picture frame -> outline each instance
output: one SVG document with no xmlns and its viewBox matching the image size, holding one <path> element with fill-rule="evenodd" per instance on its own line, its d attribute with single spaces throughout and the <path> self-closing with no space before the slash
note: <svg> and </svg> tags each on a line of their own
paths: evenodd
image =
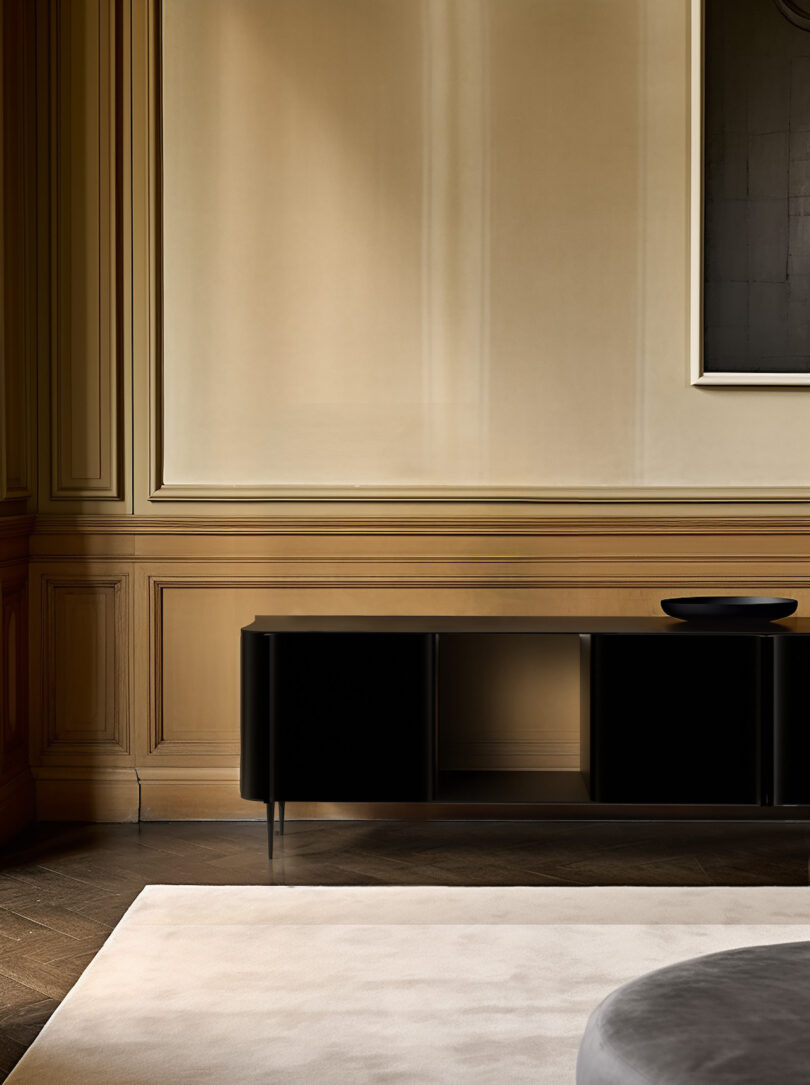
<svg viewBox="0 0 810 1085">
<path fill-rule="evenodd" d="M 800 35 L 806 36 L 806 84 L 810 98 L 810 35 L 802 22 L 804 0 L 748 0 L 732 9 L 732 16 L 750 20 L 739 35 L 724 35 L 722 63 L 722 92 L 712 100 L 707 71 L 710 50 L 718 48 L 720 36 L 711 18 L 714 0 L 692 0 L 691 19 L 691 384 L 718 387 L 775 387 L 810 386 L 810 294 L 805 307 L 795 289 L 798 279 L 802 290 L 806 260 L 810 287 L 810 235 L 795 225 L 810 209 L 810 196 L 794 195 L 803 190 L 790 137 L 790 112 L 785 112 L 785 131 L 758 132 L 764 125 L 758 115 L 766 111 L 761 99 L 780 96 L 767 79 L 767 67 L 748 66 L 747 101 L 752 101 L 751 88 L 762 80 L 758 109 L 746 111 L 745 119 L 723 117 L 723 111 L 735 109 L 733 51 L 756 20 L 767 22 L 776 37 L 801 43 L 786 49 L 805 51 Z M 781 147 L 785 164 L 772 155 L 758 189 L 747 183 L 755 150 L 760 157 Z M 803 57 L 800 72 L 794 63 L 778 74 L 778 81 L 805 79 Z M 780 226 L 781 251 L 766 221 L 775 214 Z M 760 241 L 770 249 L 758 264 L 753 255 Z M 780 103 L 768 100 L 765 104 L 772 114 Z M 773 269 L 784 260 L 784 276 Z M 784 215 L 780 217 L 778 201 L 784 202 Z M 778 20 L 783 18 L 787 33 L 783 34 Z M 806 158 L 810 177 L 810 141 Z M 810 7 L 807 3 L 807 22 L 810 26 Z M 791 277 L 794 266 L 802 273 Z"/>
</svg>

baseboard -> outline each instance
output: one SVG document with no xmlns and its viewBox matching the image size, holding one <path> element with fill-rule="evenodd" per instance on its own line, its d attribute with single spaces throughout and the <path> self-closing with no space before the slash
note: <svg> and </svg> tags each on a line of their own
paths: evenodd
<svg viewBox="0 0 810 1085">
<path fill-rule="evenodd" d="M 266 816 L 264 804 L 243 800 L 239 793 L 239 768 L 180 768 L 151 767 L 138 769 L 140 788 L 140 816 L 142 821 L 197 820 L 263 820 Z"/>
<path fill-rule="evenodd" d="M 35 819 L 35 801 L 34 782 L 29 771 L 27 769 L 0 786 L 0 844 L 4 843 L 21 831 Z"/>
<path fill-rule="evenodd" d="M 34 819 L 34 784 L 36 793 L 36 821 L 136 822 L 140 821 L 263 821 L 266 816 L 265 804 L 243 800 L 239 793 L 238 768 L 96 768 L 86 767 L 34 768 L 34 782 L 25 772 L 0 789 L 0 842 L 9 838 Z M 660 819 L 810 820 L 810 807 L 708 806 L 657 806 L 555 802 L 532 803 L 514 802 L 479 803 L 454 801 L 413 803 L 393 802 L 288 802 L 286 812 L 287 821 L 306 820 L 527 820 Z"/>
<path fill-rule="evenodd" d="M 137 776 L 134 768 L 75 768 L 71 767 L 45 768 L 33 769 L 36 782 L 36 818 L 41 821 L 138 822 L 140 798 Z"/>
</svg>

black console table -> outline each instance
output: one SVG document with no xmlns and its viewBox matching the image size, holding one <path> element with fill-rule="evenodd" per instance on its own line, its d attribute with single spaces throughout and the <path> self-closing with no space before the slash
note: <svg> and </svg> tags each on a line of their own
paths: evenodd
<svg viewBox="0 0 810 1085">
<path fill-rule="evenodd" d="M 556 808 L 620 814 L 634 808 L 654 815 L 670 807 L 717 808 L 730 813 L 771 812 L 810 805 L 810 620 L 793 618 L 763 625 L 686 623 L 666 618 L 261 616 L 242 630 L 241 795 L 267 804 L 270 854 L 277 801 L 282 831 L 285 801 L 550 803 Z M 491 635 L 564 634 L 579 638 L 582 677 L 580 767 L 578 772 L 448 772 L 437 758 L 442 644 L 445 638 Z"/>
</svg>

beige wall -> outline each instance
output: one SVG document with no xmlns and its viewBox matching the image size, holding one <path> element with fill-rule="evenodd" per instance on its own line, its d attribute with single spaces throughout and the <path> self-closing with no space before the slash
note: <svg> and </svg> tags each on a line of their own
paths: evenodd
<svg viewBox="0 0 810 1085">
<path fill-rule="evenodd" d="M 639 260 L 647 182 L 641 146 L 658 117 L 639 117 L 639 95 L 645 95 L 643 3 L 631 0 L 577 4 L 515 0 L 429 0 L 343 4 L 325 0 L 168 0 L 163 6 L 164 480 L 170 484 L 590 485 L 635 482 L 635 364 L 644 273 Z M 683 156 L 683 117 L 671 140 Z M 683 238 L 676 234 L 676 257 L 683 260 Z"/>
<path fill-rule="evenodd" d="M 170 487 L 351 485 L 540 488 L 806 487 L 810 472 L 806 391 L 708 389 L 690 386 L 690 2 L 684 0 L 435 0 L 343 5 L 328 0 L 165 0 L 163 7 L 163 480 Z"/>
<path fill-rule="evenodd" d="M 238 798 L 238 629 L 257 613 L 655 614 L 662 595 L 734 591 L 794 595 L 810 609 L 810 503 L 779 504 L 780 489 L 808 478 L 804 392 L 700 389 L 688 385 L 688 5 L 686 0 L 482 0 L 377 4 L 280 0 L 271 7 L 288 50 L 263 65 L 266 3 L 166 0 L 165 253 L 161 252 L 156 8 L 149 0 L 33 4 L 39 79 L 35 100 L 36 202 L 20 218 L 36 241 L 28 353 L 6 352 L 5 388 L 32 389 L 31 351 L 38 357 L 37 432 L 7 429 L 19 463 L 36 451 L 35 497 L 8 498 L 2 570 L 5 668 L 17 674 L 13 704 L 30 678 L 30 752 L 40 817 L 142 818 L 263 816 Z M 500 719 L 483 714 L 443 736 L 453 763 L 561 767 L 576 763 L 577 689 L 570 645 L 552 645 L 542 658 L 499 657 L 493 675 L 509 696 Z M 325 484 L 362 480 L 407 487 L 397 501 L 338 500 Z M 739 485 L 735 504 L 688 504 L 682 486 L 718 497 Z M 347 238 L 334 220 L 350 223 L 357 282 L 341 275 Z M 262 260 L 276 230 L 286 231 L 284 262 Z M 330 437 L 312 407 L 324 387 L 329 394 Z M 352 170 L 374 147 L 375 174 L 360 184 Z M 426 59 L 425 44 L 450 40 L 465 48 Z M 382 416 L 385 442 L 372 470 L 369 443 Z M 323 18 L 345 49 L 325 48 L 317 32 Z M 24 781 L 24 741 L 16 750 L 5 763 Z M 209 172 L 210 141 L 221 139 L 227 151 Z M 386 91 L 369 107 L 368 83 L 384 76 Z M 541 703 L 540 724 L 527 730 L 525 706 Z M 399 48 L 377 15 L 392 12 Z M 364 67 L 351 63 L 355 48 L 378 58 Z M 301 86 L 291 58 L 315 79 Z M 243 108 L 252 95 L 278 108 Z M 378 248 L 392 257 L 379 272 Z M 527 501 L 542 491 L 556 503 Z"/>
</svg>

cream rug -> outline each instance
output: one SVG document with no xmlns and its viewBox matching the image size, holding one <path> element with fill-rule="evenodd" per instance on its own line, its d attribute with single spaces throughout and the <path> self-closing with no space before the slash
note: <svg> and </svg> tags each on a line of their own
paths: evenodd
<svg viewBox="0 0 810 1085">
<path fill-rule="evenodd" d="M 561 888 L 217 887 L 149 886 L 141 894 L 8 1079 L 10 1085 L 294 1085 L 385 1083 L 461 1085 L 572 1084 L 577 1048 L 589 1012 L 611 989 L 645 971 L 696 955 L 746 945 L 810 939 L 810 888 Z"/>
</svg>

